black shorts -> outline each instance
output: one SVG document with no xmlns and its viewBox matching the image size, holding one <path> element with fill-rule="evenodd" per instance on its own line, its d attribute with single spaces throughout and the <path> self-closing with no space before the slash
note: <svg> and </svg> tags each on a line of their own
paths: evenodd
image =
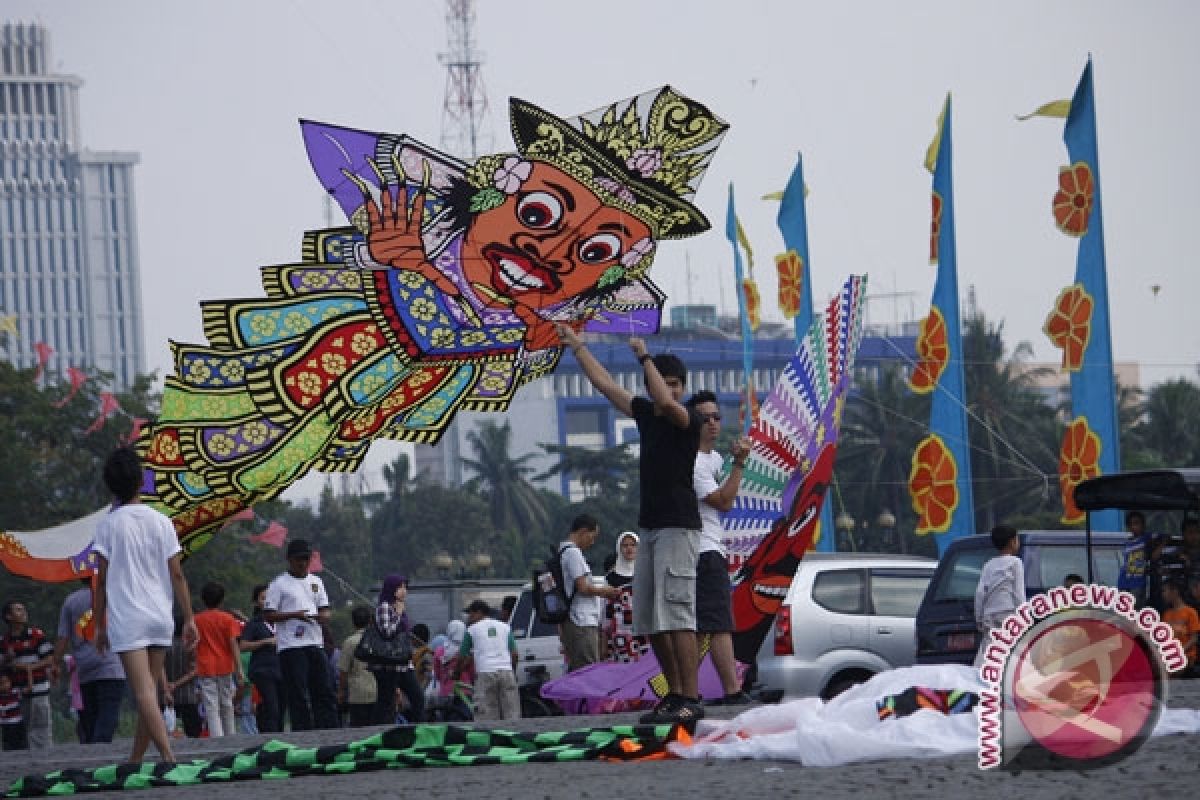
<svg viewBox="0 0 1200 800">
<path fill-rule="evenodd" d="M 728 574 L 727 558 L 717 551 L 706 551 L 699 555 L 696 571 L 696 620 L 698 633 L 713 633 L 732 632 L 733 626 L 731 611 L 731 585 Z"/>
</svg>

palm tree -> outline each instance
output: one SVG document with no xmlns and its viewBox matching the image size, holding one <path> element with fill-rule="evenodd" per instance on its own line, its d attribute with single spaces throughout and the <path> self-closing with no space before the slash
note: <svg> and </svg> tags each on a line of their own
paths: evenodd
<svg viewBox="0 0 1200 800">
<path fill-rule="evenodd" d="M 1036 387 L 1037 381 L 1053 371 L 1047 368 L 1033 368 L 1027 365 L 1034 352 L 1029 342 L 1019 342 L 1008 355 L 1003 337 L 1003 322 L 991 324 L 981 312 L 966 317 L 963 339 L 964 371 L 968 409 L 973 484 L 977 529 L 988 530 L 998 521 L 1015 513 L 1031 513 L 1042 509 L 1057 493 L 1047 491 L 1057 470 L 1059 434 L 1053 408 L 1044 402 Z"/>
<path fill-rule="evenodd" d="M 555 475 L 564 474 L 576 478 L 582 486 L 585 497 L 598 497 L 617 498 L 627 488 L 631 471 L 636 465 L 636 458 L 630 453 L 628 444 L 622 444 L 611 448 L 599 450 L 569 445 L 541 444 L 542 449 L 548 454 L 560 457 L 556 464 L 536 477 L 539 481 Z"/>
<path fill-rule="evenodd" d="M 927 397 L 913 394 L 908 388 L 904 371 L 898 365 L 883 367 L 874 380 L 857 379 L 844 411 L 836 468 L 838 486 L 843 493 L 840 499 L 849 501 L 847 510 L 865 520 L 874 520 L 884 509 L 889 510 L 898 518 L 897 530 L 910 531 L 916 523 L 906 494 L 912 456 L 917 444 L 928 430 L 929 402 Z M 834 506 L 835 514 L 842 510 L 841 504 Z"/>
<path fill-rule="evenodd" d="M 1149 451 L 1149 455 L 1158 462 L 1155 466 L 1177 467 L 1194 465 L 1200 463 L 1200 387 L 1186 378 L 1179 378 L 1165 381 L 1154 386 L 1146 394 L 1142 419 L 1138 426 L 1139 437 Z"/>
<path fill-rule="evenodd" d="M 465 485 L 468 489 L 481 490 L 488 504 L 494 539 L 517 533 L 516 542 L 531 536 L 539 538 L 549 527 L 549 514 L 541 496 L 528 479 L 535 470 L 529 463 L 537 454 L 529 453 L 514 458 L 510 453 L 511 427 L 506 420 L 502 426 L 489 419 L 466 435 L 467 442 L 474 452 L 474 458 L 462 458 L 463 465 L 474 472 L 475 476 Z M 513 560 L 523 566 L 529 562 L 524 553 L 513 553 Z"/>
</svg>

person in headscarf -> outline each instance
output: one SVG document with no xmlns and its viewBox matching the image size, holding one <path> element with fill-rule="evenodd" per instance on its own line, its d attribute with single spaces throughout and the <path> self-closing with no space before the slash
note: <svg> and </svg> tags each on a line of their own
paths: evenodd
<svg viewBox="0 0 1200 800">
<path fill-rule="evenodd" d="M 605 580 L 609 585 L 619 588 L 631 584 L 633 576 L 639 540 L 638 535 L 632 531 L 625 531 L 618 538 L 616 544 L 616 560 L 613 568 L 606 573 Z"/>
<path fill-rule="evenodd" d="M 605 574 L 607 584 L 621 589 L 618 599 L 605 601 L 604 627 L 603 631 L 606 641 L 607 660 L 619 662 L 637 661 L 649 648 L 648 638 L 641 636 L 635 636 L 633 632 L 632 583 L 639 538 L 633 531 L 626 531 L 618 536 L 616 546 L 616 561 L 612 569 Z"/>
<path fill-rule="evenodd" d="M 466 721 L 472 718 L 469 702 L 474 681 L 474 670 L 469 664 L 456 681 L 454 675 L 460 659 L 459 655 L 467 627 L 462 621 L 455 619 L 448 623 L 443 643 L 435 647 L 433 666 L 438 686 L 436 703 L 442 721 Z"/>
<path fill-rule="evenodd" d="M 422 722 L 424 714 L 424 695 L 418 684 L 411 660 L 404 664 L 376 664 L 369 667 L 375 676 L 377 688 L 376 703 L 376 724 L 394 724 L 397 716 L 396 689 L 402 691 L 407 700 L 406 720 L 411 724 Z M 411 628 L 406 610 L 407 577 L 392 573 L 384 578 L 375 613 L 374 623 L 382 635 L 389 638 L 398 635 L 410 635 Z"/>
</svg>

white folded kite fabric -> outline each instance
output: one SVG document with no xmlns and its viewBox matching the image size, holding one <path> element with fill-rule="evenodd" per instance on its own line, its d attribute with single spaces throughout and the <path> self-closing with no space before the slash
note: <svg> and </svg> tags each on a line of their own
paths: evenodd
<svg viewBox="0 0 1200 800">
<path fill-rule="evenodd" d="M 752 759 L 797 761 L 807 766 L 833 766 L 870 760 L 943 757 L 978 752 L 978 705 L 972 713 L 945 714 L 925 708 L 907 716 L 878 719 L 877 701 L 915 687 L 979 692 L 985 687 L 974 668 L 964 666 L 940 665 L 902 668 L 878 674 L 865 683 L 852 688 L 827 703 L 813 697 L 751 709 L 730 720 L 702 720 L 691 745 L 670 743 L 669 750 L 684 758 Z M 1200 733 L 1200 710 L 1164 710 L 1153 734 Z"/>
</svg>

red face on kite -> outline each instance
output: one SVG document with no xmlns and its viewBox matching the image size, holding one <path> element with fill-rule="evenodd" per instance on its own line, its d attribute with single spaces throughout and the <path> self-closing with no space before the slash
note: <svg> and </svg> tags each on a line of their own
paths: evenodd
<svg viewBox="0 0 1200 800">
<path fill-rule="evenodd" d="M 463 272 L 481 298 L 512 302 L 531 308 L 540 308 L 570 299 L 596 287 L 607 270 L 621 266 L 640 254 L 633 248 L 651 241 L 651 231 L 645 222 L 604 203 L 590 189 L 554 166 L 536 161 L 523 163 L 528 175 L 500 206 L 475 215 L 467 232 L 463 248 Z"/>
<path fill-rule="evenodd" d="M 751 629 L 774 616 L 785 598 L 800 562 L 813 541 L 820 515 L 821 505 L 830 483 L 836 448 L 827 445 L 821 451 L 815 463 L 797 490 L 787 514 L 775 523 L 765 538 L 747 560 L 734 578 L 732 599 L 735 630 L 740 632 Z"/>
</svg>

